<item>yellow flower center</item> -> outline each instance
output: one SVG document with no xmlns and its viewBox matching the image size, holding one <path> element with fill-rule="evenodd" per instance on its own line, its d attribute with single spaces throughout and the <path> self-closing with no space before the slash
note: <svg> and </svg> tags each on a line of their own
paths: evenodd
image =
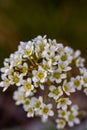
<svg viewBox="0 0 87 130">
<path fill-rule="evenodd" d="M 74 115 L 70 114 L 68 118 L 69 118 L 69 121 L 73 121 L 74 119 Z"/>
<path fill-rule="evenodd" d="M 66 66 L 62 64 L 61 63 L 60 67 L 62 70 L 66 70 Z"/>
<path fill-rule="evenodd" d="M 43 109 L 43 113 L 46 114 L 49 112 L 49 108 L 48 107 L 44 107 Z"/>
<path fill-rule="evenodd" d="M 28 81 L 25 86 L 28 90 L 31 90 L 32 86 L 30 82 L 29 84 Z"/>
<path fill-rule="evenodd" d="M 14 75 L 13 80 L 16 84 L 17 83 L 19 82 L 19 77 L 15 76 Z"/>
<path fill-rule="evenodd" d="M 87 78 L 83 78 L 84 82 L 87 83 Z"/>
<path fill-rule="evenodd" d="M 32 115 L 33 113 L 34 112 L 32 108 L 29 108 L 29 111 Z"/>
<path fill-rule="evenodd" d="M 67 103 L 68 102 L 64 99 L 63 99 L 61 100 L 60 101 L 61 105 L 63 105 Z"/>
<path fill-rule="evenodd" d="M 64 111 L 62 111 L 61 115 L 64 116 L 66 115 L 66 112 Z"/>
<path fill-rule="evenodd" d="M 25 67 L 22 68 L 22 73 L 27 73 L 28 69 Z"/>
<path fill-rule="evenodd" d="M 26 55 L 30 56 L 32 53 L 32 49 L 28 49 L 26 52 Z"/>
<path fill-rule="evenodd" d="M 56 71 L 53 75 L 56 79 L 60 79 L 61 74 L 57 72 Z"/>
<path fill-rule="evenodd" d="M 26 105 L 29 105 L 30 104 L 30 100 L 27 99 L 25 102 Z"/>
<path fill-rule="evenodd" d="M 79 85 L 80 87 L 80 81 L 79 80 L 75 80 L 74 83 L 74 85 L 78 87 Z"/>
<path fill-rule="evenodd" d="M 35 106 L 36 108 L 40 108 L 41 104 L 40 100 L 39 102 L 37 102 Z"/>
<path fill-rule="evenodd" d="M 42 72 L 38 72 L 38 75 L 37 75 L 39 79 L 43 79 L 44 77 L 44 73 Z"/>
<path fill-rule="evenodd" d="M 65 121 L 62 120 L 58 123 L 62 126 L 66 125 L 65 124 Z"/>
<path fill-rule="evenodd" d="M 58 89 L 54 89 L 53 93 L 56 95 L 58 95 L 60 93 Z"/>
<path fill-rule="evenodd" d="M 67 60 L 67 56 L 66 55 L 62 55 L 61 59 L 62 61 L 66 61 Z"/>
</svg>

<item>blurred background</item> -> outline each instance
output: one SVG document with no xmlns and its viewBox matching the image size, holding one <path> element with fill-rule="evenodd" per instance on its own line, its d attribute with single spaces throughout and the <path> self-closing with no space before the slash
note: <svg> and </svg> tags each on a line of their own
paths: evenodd
<svg viewBox="0 0 87 130">
<path fill-rule="evenodd" d="M 41 35 L 43 36 L 46 34 L 48 38 L 54 39 L 55 38 L 59 42 L 61 42 L 74 48 L 75 49 L 80 49 L 82 52 L 82 56 L 84 56 L 87 60 L 87 1 L 85 0 L 0 0 L 0 67 L 3 66 L 3 62 L 4 58 L 9 57 L 9 54 L 13 52 L 17 49 L 17 45 L 19 44 L 19 41 L 27 41 L 37 36 L 37 35 Z M 12 90 L 7 90 L 7 92 L 3 93 L 2 93 L 0 88 L 0 129 L 5 128 L 11 127 L 31 124 L 30 127 L 36 120 L 38 123 L 39 119 L 36 119 L 38 118 L 32 120 L 26 118 L 26 114 L 23 111 L 21 107 L 16 107 L 14 101 L 12 101 Z M 38 129 L 40 128 L 36 129 L 34 130 L 40 130 Z"/>
</svg>

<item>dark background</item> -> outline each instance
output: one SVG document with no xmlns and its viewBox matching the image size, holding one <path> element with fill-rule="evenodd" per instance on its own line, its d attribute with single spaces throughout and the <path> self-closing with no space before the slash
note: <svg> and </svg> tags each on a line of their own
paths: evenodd
<svg viewBox="0 0 87 130">
<path fill-rule="evenodd" d="M 82 51 L 82 55 L 86 58 L 87 58 L 87 0 L 0 0 L 0 67 L 3 66 L 3 62 L 4 58 L 9 57 L 10 53 L 14 52 L 17 48 L 17 46 L 19 43 L 19 41 L 27 41 L 37 36 L 37 35 L 41 35 L 43 36 L 46 34 L 48 38 L 54 39 L 55 38 L 59 42 L 63 42 L 63 43 L 72 47 L 75 49 L 79 49 Z M 30 121 L 32 120 L 26 120 L 26 115 L 22 110 L 21 108 L 15 106 L 13 101 L 12 100 L 12 90 L 7 90 L 7 92 L 3 93 L 2 93 L 0 89 L 0 128 L 7 127 L 11 127 L 16 125 L 20 125 Z M 16 112 L 17 114 L 14 113 Z"/>
</svg>

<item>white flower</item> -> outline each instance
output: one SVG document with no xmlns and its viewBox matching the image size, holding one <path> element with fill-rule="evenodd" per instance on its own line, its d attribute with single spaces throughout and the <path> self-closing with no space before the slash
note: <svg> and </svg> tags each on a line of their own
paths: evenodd
<svg viewBox="0 0 87 130">
<path fill-rule="evenodd" d="M 48 60 L 54 57 L 55 56 L 56 46 L 54 44 L 50 44 L 50 43 L 46 45 L 45 49 L 42 54 L 42 57 L 44 57 Z"/>
<path fill-rule="evenodd" d="M 6 76 L 9 78 L 9 76 L 13 75 L 15 71 L 12 67 L 9 69 L 9 70 L 4 72 L 1 76 L 2 78 L 4 74 Z"/>
<path fill-rule="evenodd" d="M 68 56 L 70 56 L 68 55 L 73 56 L 74 51 L 71 47 L 67 46 L 65 48 L 64 46 L 64 51 Z"/>
<path fill-rule="evenodd" d="M 47 39 L 44 38 L 46 37 L 42 37 L 41 36 L 37 37 L 35 40 L 34 38 L 34 42 L 36 42 L 35 47 L 35 53 L 37 57 L 42 57 L 40 56 L 44 57 L 44 54 L 43 53 L 46 53 L 46 50 L 48 50 L 49 44 L 47 44 Z M 44 51 L 45 51 L 45 52 L 44 52 Z"/>
<path fill-rule="evenodd" d="M 50 58 L 48 61 L 44 60 L 42 61 L 42 65 L 43 69 L 49 72 L 53 72 L 52 67 L 52 60 Z"/>
<path fill-rule="evenodd" d="M 24 75 L 25 76 L 28 72 L 28 65 L 25 61 L 23 64 L 23 66 L 22 64 L 19 68 L 23 76 Z"/>
<path fill-rule="evenodd" d="M 66 72 L 71 70 L 71 67 L 69 65 L 68 67 L 66 63 L 60 63 L 58 64 L 59 70 Z"/>
<path fill-rule="evenodd" d="M 10 85 L 10 80 L 6 77 L 4 75 L 3 79 L 4 80 L 0 82 L 0 87 L 3 87 L 3 91 L 6 91 Z"/>
<path fill-rule="evenodd" d="M 73 83 L 73 88 L 74 86 L 77 90 L 81 90 L 82 89 L 82 85 L 83 81 L 82 81 L 80 76 L 76 76 L 76 78 L 71 78 L 71 82 Z"/>
<path fill-rule="evenodd" d="M 63 129 L 65 127 L 66 123 L 67 122 L 63 119 L 56 119 L 57 127 L 59 129 Z"/>
<path fill-rule="evenodd" d="M 22 56 L 23 54 L 23 50 L 24 50 L 27 43 L 27 42 L 20 41 L 20 45 L 18 45 L 18 52 L 21 52 Z"/>
<path fill-rule="evenodd" d="M 40 111 L 42 107 L 43 103 L 43 99 L 40 95 L 38 98 L 34 98 L 36 97 L 31 98 L 31 102 L 30 105 L 33 109 L 34 108 L 35 113 L 36 117 L 38 115 L 40 115 Z"/>
<path fill-rule="evenodd" d="M 10 66 L 15 67 L 13 66 L 18 66 L 22 64 L 22 57 L 21 53 L 17 52 L 15 52 L 15 53 L 10 55 Z"/>
<path fill-rule="evenodd" d="M 79 114 L 79 110 L 78 112 L 79 108 L 78 105 L 73 105 L 70 107 L 70 111 L 71 111 L 73 115 L 77 116 Z"/>
<path fill-rule="evenodd" d="M 79 57 L 81 53 L 81 51 L 80 50 L 76 50 L 74 54 L 74 57 L 75 59 Z"/>
<path fill-rule="evenodd" d="M 63 44 L 59 43 L 58 45 L 57 43 L 57 49 L 56 49 L 58 53 L 64 53 L 64 48 Z"/>
<path fill-rule="evenodd" d="M 62 53 L 61 53 L 59 58 L 59 62 L 60 64 L 64 63 L 62 64 L 68 64 L 66 65 L 70 64 L 73 58 L 69 53 L 69 52 L 64 53 L 66 52 Z M 65 47 L 65 49 L 66 49 L 66 48 Z"/>
<path fill-rule="evenodd" d="M 73 113 L 69 112 L 68 111 L 67 122 L 70 127 L 73 127 L 75 122 L 75 124 L 78 124 L 80 123 L 79 117 L 78 119 Z"/>
<path fill-rule="evenodd" d="M 34 109 L 31 107 L 29 107 L 27 111 L 27 117 L 30 117 L 28 118 L 33 117 L 34 117 Z"/>
<path fill-rule="evenodd" d="M 12 66 L 9 65 L 9 63 L 4 61 L 4 67 L 0 69 L 1 72 L 4 73 L 6 74 L 4 75 L 9 75 L 7 74 L 11 71 L 9 70 L 12 70 Z"/>
<path fill-rule="evenodd" d="M 23 107 L 25 111 L 29 111 L 28 110 L 30 106 L 30 99 L 28 98 L 26 98 L 23 104 Z"/>
<path fill-rule="evenodd" d="M 64 110 L 67 109 L 67 105 L 71 105 L 72 102 L 71 101 L 69 98 L 60 98 L 58 101 L 57 107 L 58 109 L 61 108 Z"/>
<path fill-rule="evenodd" d="M 42 121 L 45 122 L 47 121 L 48 117 L 49 116 L 53 116 L 54 114 L 55 113 L 51 110 L 52 108 L 52 104 L 47 104 L 49 105 L 43 104 L 41 109 L 39 113 L 42 117 Z"/>
<path fill-rule="evenodd" d="M 50 89 L 50 93 L 48 95 L 50 98 L 54 98 L 56 100 L 61 96 L 63 95 L 63 90 L 62 92 L 61 86 L 56 87 L 52 85 L 51 87 L 50 85 L 49 91 Z"/>
<path fill-rule="evenodd" d="M 22 84 L 24 88 L 26 95 L 27 96 L 29 96 L 32 90 L 33 92 L 34 88 L 34 85 L 33 87 L 32 82 L 30 78 L 29 78 L 26 80 L 22 81 Z"/>
<path fill-rule="evenodd" d="M 20 74 L 15 72 L 14 73 L 9 75 L 9 77 L 8 77 L 11 82 L 11 85 L 17 84 L 15 85 L 20 86 L 22 83 L 23 79 L 23 75 L 22 74 L 18 75 Z"/>
<path fill-rule="evenodd" d="M 40 95 L 39 98 L 36 100 L 35 105 L 35 111 L 39 113 L 39 111 L 43 104 L 43 99 Z"/>
<path fill-rule="evenodd" d="M 21 87 L 19 87 L 17 91 L 15 91 L 13 95 L 13 98 L 16 102 L 16 106 L 17 105 L 23 104 L 25 100 L 25 96 L 24 89 Z"/>
<path fill-rule="evenodd" d="M 85 59 L 80 57 L 77 59 L 76 60 L 76 66 L 79 67 L 84 67 L 84 65 Z"/>
<path fill-rule="evenodd" d="M 29 40 L 25 46 L 26 47 L 22 49 L 24 49 L 22 53 L 23 53 L 23 57 L 26 58 L 28 58 L 32 55 L 34 47 L 33 44 L 34 43 L 30 41 Z"/>
<path fill-rule="evenodd" d="M 87 75 L 87 68 L 83 67 L 81 68 L 79 68 L 80 74 L 83 75 Z"/>
<path fill-rule="evenodd" d="M 34 70 L 32 71 L 33 75 L 33 79 L 32 77 L 33 82 L 36 82 L 41 81 L 39 82 L 44 83 L 46 80 L 47 72 L 43 69 L 41 69 L 43 68 L 39 66 L 38 72 L 37 70 Z"/>
<path fill-rule="evenodd" d="M 58 117 L 66 119 L 67 117 L 67 110 L 58 110 Z"/>
<path fill-rule="evenodd" d="M 55 81 L 57 83 L 61 83 L 62 79 L 65 79 L 66 78 L 66 74 L 63 73 L 59 70 L 55 70 L 54 72 L 53 70 L 53 74 L 52 72 L 50 78 L 49 76 L 50 81 L 54 82 Z"/>
<path fill-rule="evenodd" d="M 69 96 L 71 92 L 72 93 L 75 92 L 75 88 L 73 86 L 72 82 L 67 82 L 66 79 L 63 83 L 63 90 L 66 94 L 67 95 Z"/>
</svg>

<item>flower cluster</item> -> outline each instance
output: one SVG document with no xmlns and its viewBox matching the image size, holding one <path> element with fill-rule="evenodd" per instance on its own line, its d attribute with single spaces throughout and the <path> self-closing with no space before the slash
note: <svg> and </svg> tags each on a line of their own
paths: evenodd
<svg viewBox="0 0 87 130">
<path fill-rule="evenodd" d="M 43 36 L 39 36 L 34 39 L 30 41 L 26 42 L 20 42 L 20 44 L 17 51 L 10 55 L 10 57 L 5 59 L 4 62 L 4 66 L 1 70 L 1 77 L 2 81 L 0 82 L 0 86 L 3 87 L 3 91 L 4 91 L 10 87 L 13 86 L 19 87 L 16 90 L 13 95 L 13 99 L 16 101 L 16 105 L 18 105 L 22 104 L 23 108 L 26 112 L 28 117 L 40 116 L 42 120 L 42 121 L 46 122 L 47 121 L 49 117 L 53 118 L 57 124 L 57 128 L 63 128 L 67 125 L 71 127 L 75 124 L 79 124 L 80 123 L 79 114 L 80 113 L 78 105 L 74 105 L 71 100 L 70 97 L 71 94 L 81 90 L 87 95 L 87 70 L 84 65 L 84 63 L 85 59 L 80 56 L 81 52 L 79 50 L 75 51 L 71 48 L 67 46 L 63 46 L 63 44 L 59 43 L 56 42 L 56 40 L 46 39 L 46 36 L 42 37 Z"/>
</svg>

